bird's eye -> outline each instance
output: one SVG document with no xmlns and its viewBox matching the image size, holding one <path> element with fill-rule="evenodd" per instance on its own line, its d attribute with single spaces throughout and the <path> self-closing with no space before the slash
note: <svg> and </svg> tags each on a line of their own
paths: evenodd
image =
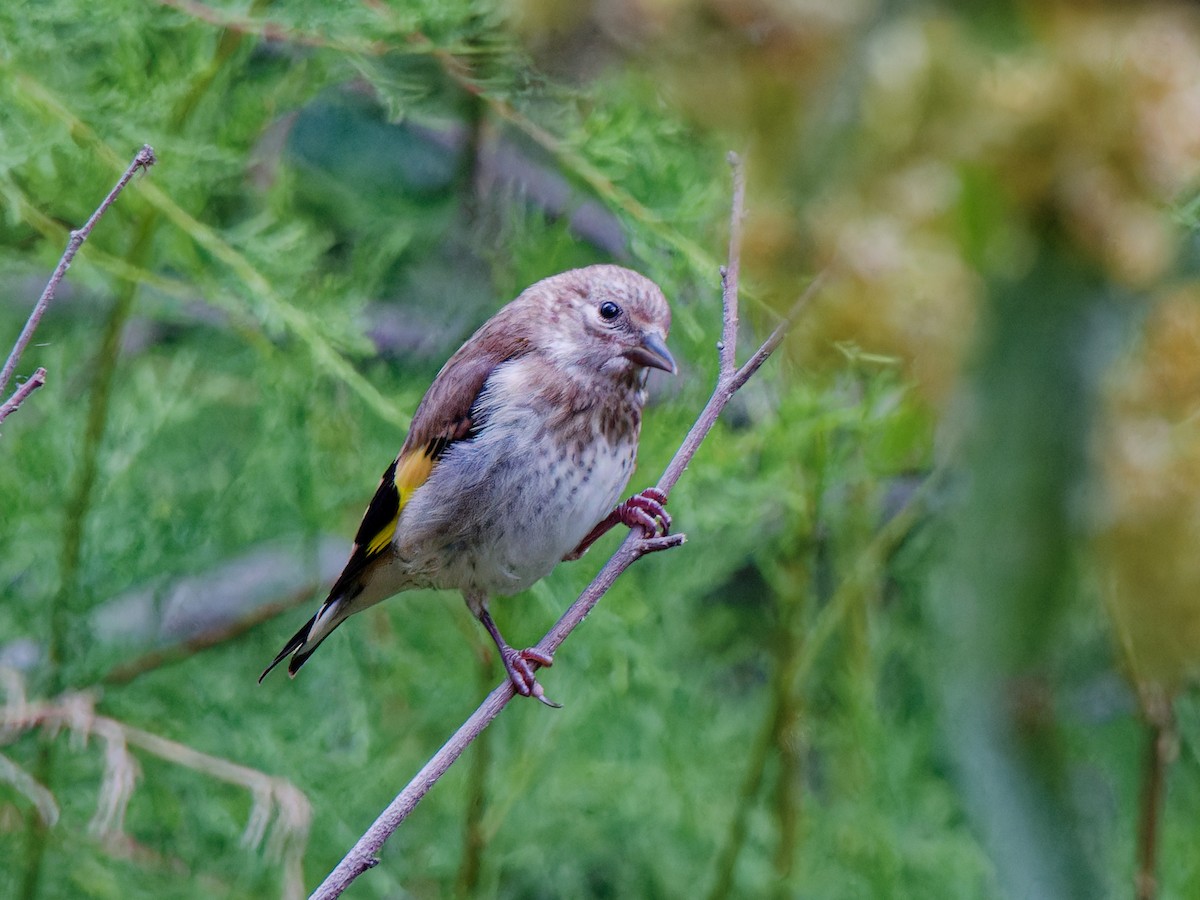
<svg viewBox="0 0 1200 900">
<path fill-rule="evenodd" d="M 618 317 L 621 313 L 621 308 L 615 303 L 611 301 L 604 301 L 599 308 L 599 313 L 602 319 L 607 321 L 611 321 Z"/>
</svg>

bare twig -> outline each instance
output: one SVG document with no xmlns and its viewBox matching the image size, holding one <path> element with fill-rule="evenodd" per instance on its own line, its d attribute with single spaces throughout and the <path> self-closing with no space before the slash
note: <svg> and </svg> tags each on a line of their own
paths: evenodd
<svg viewBox="0 0 1200 900">
<path fill-rule="evenodd" d="M 739 329 L 738 290 L 740 275 L 740 250 L 744 217 L 745 180 L 743 167 L 735 154 L 731 153 L 728 158 L 733 171 L 733 194 L 729 241 L 728 265 L 721 267 L 723 306 L 723 324 L 722 339 L 718 346 L 721 378 L 728 377 L 736 367 L 736 346 Z"/>
<path fill-rule="evenodd" d="M 7 401 L 0 405 L 0 422 L 17 409 L 31 393 L 45 383 L 46 369 L 40 366 L 28 379 L 17 388 Z"/>
<path fill-rule="evenodd" d="M 657 488 L 667 494 L 678 480 L 733 394 L 758 368 L 780 341 L 815 288 L 811 285 L 764 344 L 741 369 L 735 368 L 735 355 L 740 239 L 744 200 L 744 182 L 740 159 L 730 154 L 734 185 L 729 266 L 722 268 L 724 320 L 720 371 L 714 392 L 658 482 Z M 338 897 L 358 876 L 378 863 L 377 852 L 437 781 L 515 695 L 512 684 L 507 680 L 498 686 L 390 804 L 313 894 L 309 900 L 327 900 Z M 590 584 L 537 645 L 536 649 L 551 656 L 629 566 L 646 554 L 681 545 L 686 539 L 681 533 L 649 538 L 640 526 L 634 528 Z"/>
<path fill-rule="evenodd" d="M 147 170 L 157 161 L 154 152 L 150 145 L 143 145 L 116 184 L 82 227 L 71 232 L 67 247 L 21 332 L 0 373 L 0 395 L 6 390 L 13 376 L 21 356 L 29 343 L 61 281 L 83 243 L 88 237 L 101 217 L 114 202 L 138 170 Z M 42 377 L 34 383 L 38 377 L 37 373 L 24 383 L 0 408 L 0 421 L 17 408 L 24 399 L 44 381 L 45 370 L 39 369 Z"/>
</svg>

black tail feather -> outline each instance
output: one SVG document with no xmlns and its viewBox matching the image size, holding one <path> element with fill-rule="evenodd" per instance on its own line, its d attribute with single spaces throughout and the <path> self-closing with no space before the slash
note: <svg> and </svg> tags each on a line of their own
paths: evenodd
<svg viewBox="0 0 1200 900">
<path fill-rule="evenodd" d="M 321 642 L 302 653 L 295 652 L 304 645 L 312 628 L 316 621 L 317 616 L 315 615 L 291 637 L 280 652 L 261 674 L 258 680 L 260 684 L 270 672 L 284 660 L 295 653 L 288 667 L 289 675 L 294 675 L 298 669 Z"/>
</svg>

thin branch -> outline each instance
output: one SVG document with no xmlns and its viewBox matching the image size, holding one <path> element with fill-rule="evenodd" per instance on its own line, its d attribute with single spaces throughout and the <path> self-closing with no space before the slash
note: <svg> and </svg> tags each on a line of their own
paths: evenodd
<svg viewBox="0 0 1200 900">
<path fill-rule="evenodd" d="M 66 657 L 72 605 L 79 595 L 79 571 L 88 514 L 99 469 L 99 449 L 103 436 L 123 328 L 131 312 L 136 294 L 136 283 L 123 283 L 118 289 L 102 330 L 89 385 L 86 420 L 77 469 L 64 513 L 57 586 L 44 613 L 47 624 L 47 658 L 45 688 L 49 694 L 59 693 L 63 686 L 63 661 Z M 139 166 L 150 166 L 154 160 L 153 150 L 145 144 L 108 197 L 79 232 L 72 232 L 67 250 L 42 299 L 46 302 L 73 256 L 98 220 Z M 29 819 L 25 867 L 21 896 L 29 900 L 38 896 L 46 852 L 51 842 L 48 829 Z M 148 251 L 155 216 L 151 213 L 139 220 L 126 258 L 140 265 Z M 41 740 L 35 772 L 40 781 L 52 788 L 57 756 L 53 741 Z M 115 166 L 119 160 L 113 153 L 96 155 L 101 161 Z"/>
<path fill-rule="evenodd" d="M 7 401 L 0 405 L 0 422 L 17 409 L 33 391 L 45 384 L 46 376 L 46 369 L 40 366 L 26 381 L 17 388 Z"/>
<path fill-rule="evenodd" d="M 386 421 L 406 428 L 410 420 L 332 345 L 324 329 L 308 311 L 285 300 L 268 278 L 213 227 L 196 219 L 168 193 L 147 181 L 142 194 L 156 216 L 162 216 L 181 230 L 200 248 L 228 268 L 245 290 L 239 293 L 217 292 L 208 296 L 245 323 L 254 318 L 246 315 L 246 298 L 252 299 L 251 307 L 277 319 L 306 346 L 318 366 L 357 394 Z M 50 89 L 23 72 L 14 76 L 21 93 L 43 108 L 46 113 L 64 124 L 78 140 L 105 161 L 113 155 L 110 146 Z M 135 248 L 152 237 L 158 225 L 158 218 L 150 218 L 134 243 Z M 217 71 L 231 52 L 221 40 L 213 57 L 212 71 Z M 127 270 L 137 271 L 143 268 L 139 259 L 127 255 L 124 265 Z M 186 97 L 185 109 L 192 109 L 198 100 L 190 100 L 202 86 L 198 84 Z"/>
<path fill-rule="evenodd" d="M 796 299 L 783 318 L 764 342 L 731 378 L 729 384 L 732 391 L 740 389 L 755 373 L 781 343 L 813 297 L 817 294 L 824 282 L 826 275 L 826 271 L 821 271 L 812 280 L 801 295 Z"/>
<path fill-rule="evenodd" d="M 20 334 L 0 374 L 0 394 L 7 389 L 22 354 L 27 347 L 61 281 L 79 249 L 90 234 L 101 217 L 114 202 L 138 170 L 147 170 L 157 161 L 154 152 L 150 145 L 143 145 L 116 184 L 82 227 L 71 232 L 67 247 Z"/>
<path fill-rule="evenodd" d="M 825 275 L 819 273 L 792 306 L 788 313 L 767 339 L 741 368 L 720 373 L 714 392 L 661 477 L 657 487 L 665 493 L 669 493 L 689 464 L 696 451 L 714 425 L 721 412 L 731 398 L 761 366 L 781 342 L 801 311 L 815 294 Z"/>
<path fill-rule="evenodd" d="M 506 680 L 497 687 L 389 805 L 311 896 L 309 900 L 330 900 L 340 895 L 358 876 L 378 863 L 377 852 L 437 781 L 516 694 L 510 681 Z M 752 375 L 778 343 L 810 292 L 806 292 L 777 330 L 741 370 L 735 369 L 734 354 L 722 352 L 722 366 L 716 389 L 657 484 L 658 488 L 667 494 L 680 477 L 734 392 Z M 632 564 L 646 554 L 679 546 L 686 540 L 682 533 L 648 538 L 639 526 L 632 530 L 597 576 L 536 646 L 537 650 L 552 655 L 619 577 Z M 737 280 L 744 193 L 740 160 L 731 153 L 730 159 L 735 187 L 731 230 L 730 263 L 723 271 L 724 323 L 728 334 L 729 317 L 737 315 Z M 725 341 L 732 351 L 737 336 Z"/>
<path fill-rule="evenodd" d="M 321 589 L 323 582 L 312 582 L 299 587 L 280 599 L 263 603 L 239 618 L 207 629 L 175 643 L 149 650 L 129 660 L 116 664 L 96 680 L 98 685 L 126 685 L 147 673 L 190 658 L 196 654 L 231 640 L 251 630 L 258 625 L 311 600 L 313 594 Z"/>
<path fill-rule="evenodd" d="M 736 367 L 736 346 L 739 329 L 738 295 L 740 274 L 740 254 L 744 217 L 745 183 L 744 168 L 738 155 L 732 152 L 727 156 L 733 175 L 733 194 L 729 241 L 728 265 L 721 267 L 723 311 L 723 328 L 721 341 L 718 346 L 721 378 L 727 377 Z"/>
</svg>

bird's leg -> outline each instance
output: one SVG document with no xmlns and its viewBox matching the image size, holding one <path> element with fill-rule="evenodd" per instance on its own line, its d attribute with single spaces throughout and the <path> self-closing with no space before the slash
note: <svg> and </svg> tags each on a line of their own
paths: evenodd
<svg viewBox="0 0 1200 900">
<path fill-rule="evenodd" d="M 532 696 L 549 707 L 560 708 L 561 704 L 554 703 L 547 698 L 541 685 L 536 681 L 535 666 L 550 667 L 553 661 L 552 657 L 533 648 L 515 650 L 505 641 L 485 604 L 482 604 L 476 612 L 477 617 L 487 630 L 496 645 L 509 678 L 518 694 L 525 696 Z"/>
<path fill-rule="evenodd" d="M 629 498 L 616 506 L 610 514 L 593 528 L 573 551 L 564 557 L 564 561 L 579 559 L 590 547 L 598 539 L 618 524 L 631 528 L 641 526 L 649 537 L 665 535 L 670 531 L 671 519 L 664 506 L 667 501 L 667 495 L 661 490 L 651 487 Z"/>
</svg>

